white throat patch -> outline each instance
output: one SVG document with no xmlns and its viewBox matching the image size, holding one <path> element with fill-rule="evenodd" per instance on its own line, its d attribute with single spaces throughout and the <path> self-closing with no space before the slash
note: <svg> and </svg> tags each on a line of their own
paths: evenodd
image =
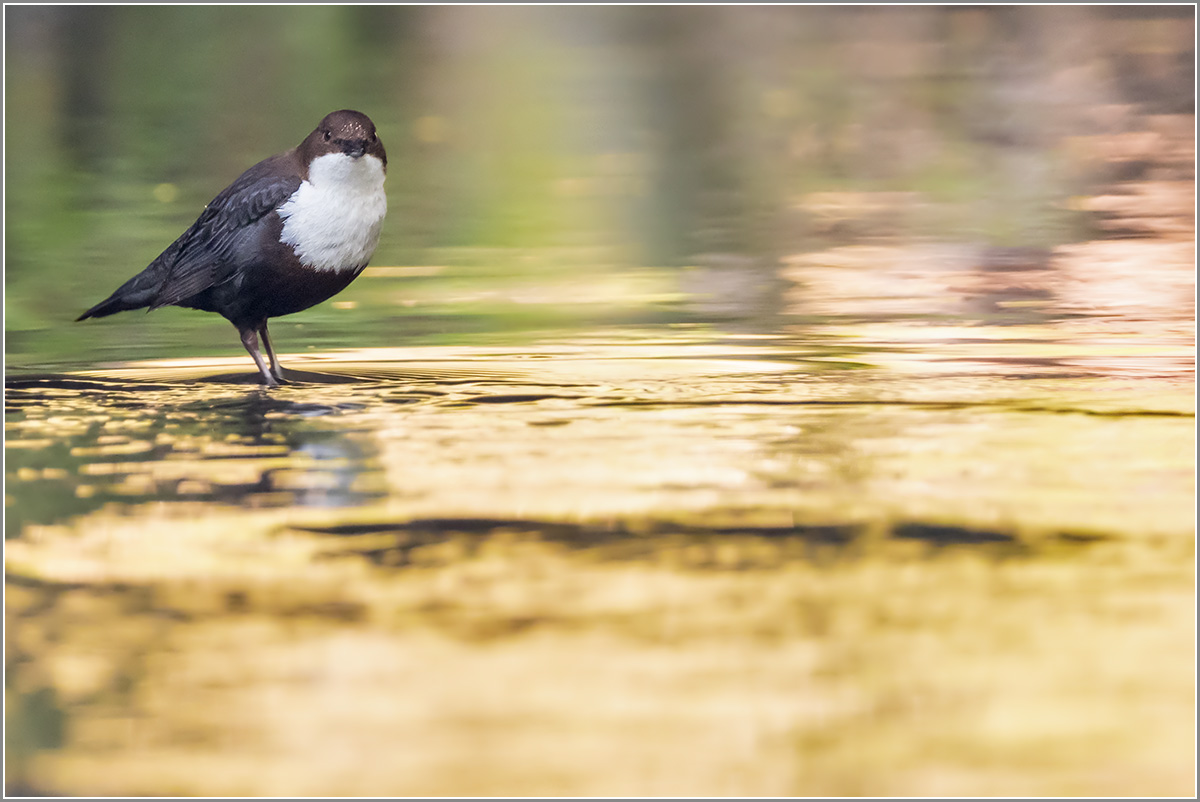
<svg viewBox="0 0 1200 802">
<path fill-rule="evenodd" d="M 292 246 L 305 266 L 322 271 L 358 270 L 366 265 L 376 248 L 386 210 L 386 196 L 383 189 L 385 174 L 382 162 L 375 156 L 365 155 L 356 159 L 344 154 L 336 153 L 319 156 L 310 163 L 308 178 L 277 211 L 284 223 L 280 240 Z"/>
</svg>

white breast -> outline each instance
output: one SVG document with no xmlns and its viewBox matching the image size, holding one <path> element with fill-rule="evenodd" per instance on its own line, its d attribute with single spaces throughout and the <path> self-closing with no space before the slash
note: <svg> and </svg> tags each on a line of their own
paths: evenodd
<svg viewBox="0 0 1200 802">
<path fill-rule="evenodd" d="M 305 266 L 322 271 L 356 270 L 366 265 L 377 246 L 386 209 L 386 196 L 383 189 L 385 174 L 382 162 L 375 156 L 365 155 L 356 159 L 344 154 L 327 154 L 314 159 L 310 164 L 308 178 L 277 211 L 284 223 L 280 240 L 292 246 Z"/>
</svg>

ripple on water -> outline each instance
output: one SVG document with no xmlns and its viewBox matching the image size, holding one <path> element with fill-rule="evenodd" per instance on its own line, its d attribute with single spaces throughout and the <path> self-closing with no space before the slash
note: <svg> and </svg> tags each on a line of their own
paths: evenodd
<svg viewBox="0 0 1200 802">
<path fill-rule="evenodd" d="M 734 508 L 834 525 L 900 517 L 918 509 L 928 525 L 994 528 L 994 521 L 1059 523 L 1091 507 L 1114 513 L 1119 489 L 1140 478 L 1086 470 L 1124 449 L 1150 451 L 1169 487 L 1190 473 L 1186 454 L 1173 447 L 1192 431 L 1193 401 L 1186 385 L 1151 379 L 1043 376 L 1014 382 L 1009 375 L 813 370 L 807 344 L 792 362 L 787 344 L 773 339 L 760 344 L 553 346 L 534 354 L 457 348 L 365 351 L 297 358 L 292 383 L 275 389 L 252 384 L 255 374 L 212 360 L 135 364 L 64 375 L 11 377 L 6 386 L 11 522 L 61 522 L 115 503 L 129 516 L 146 503 L 355 508 L 404 499 L 416 515 L 535 512 L 543 519 L 704 510 L 719 517 Z M 1070 482 L 1038 483 L 1030 477 L 1051 475 L 1065 452 L 1078 461 L 1062 468 Z M 1109 526 L 1131 519 L 1132 508 L 1122 508 Z M 994 342 L 978 337 L 974 347 L 988 351 Z"/>
</svg>

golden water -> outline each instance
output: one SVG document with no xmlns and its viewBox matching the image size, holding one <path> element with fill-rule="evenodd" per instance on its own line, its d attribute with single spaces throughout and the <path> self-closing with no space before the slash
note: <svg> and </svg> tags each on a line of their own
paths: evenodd
<svg viewBox="0 0 1200 802">
<path fill-rule="evenodd" d="M 9 788 L 66 794 L 311 795 L 695 795 L 1177 794 L 1187 790 L 1194 747 L 1194 398 L 1187 349 L 1178 343 L 1048 339 L 1044 330 L 888 328 L 888 349 L 805 348 L 795 337 L 574 339 L 517 348 L 413 348 L 291 356 L 284 360 L 297 382 L 275 390 L 255 386 L 248 359 L 144 363 L 9 380 L 7 428 L 7 556 Z"/>
</svg>

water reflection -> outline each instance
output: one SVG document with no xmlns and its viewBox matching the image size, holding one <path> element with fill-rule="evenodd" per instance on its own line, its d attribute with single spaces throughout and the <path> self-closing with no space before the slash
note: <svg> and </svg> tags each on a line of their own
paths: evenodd
<svg viewBox="0 0 1200 802">
<path fill-rule="evenodd" d="M 370 486 L 371 473 L 378 470 L 370 439 L 321 427 L 309 421 L 357 407 L 353 404 L 300 402 L 272 397 L 257 387 L 234 396 L 225 391 L 209 393 L 147 381 L 28 377 L 11 381 L 5 391 L 10 423 L 7 434 L 7 472 L 18 481 L 32 483 L 27 498 L 35 503 L 9 504 L 7 534 L 15 537 L 26 523 L 62 520 L 65 514 L 83 514 L 111 505 L 118 509 L 154 502 L 201 502 L 237 506 L 345 506 L 359 504 L 381 494 Z"/>
<path fill-rule="evenodd" d="M 13 378 L 7 386 L 10 537 L 28 523 L 53 523 L 112 505 L 133 515 L 141 504 L 206 502 L 238 508 L 366 507 L 377 501 L 403 499 L 408 514 L 540 509 L 546 519 L 655 505 L 663 514 L 722 505 L 726 495 L 765 517 L 807 509 L 828 522 L 878 506 L 862 500 L 846 505 L 875 471 L 866 455 L 888 441 L 909 442 L 908 428 L 943 419 L 961 446 L 984 421 L 1021 430 L 1039 422 L 1065 437 L 1064 415 L 1190 419 L 1189 356 L 1181 345 L 1125 355 L 1126 369 L 1114 371 L 1091 358 L 1096 346 L 1039 338 L 1035 327 L 953 330 L 926 325 L 910 343 L 857 350 L 858 369 L 846 371 L 845 350 L 793 349 L 786 337 L 744 344 L 559 345 L 520 355 L 462 349 L 377 350 L 302 359 L 284 388 L 242 387 L 254 374 L 224 371 L 213 360 L 95 370 L 86 375 Z M 1140 376 L 1154 392 L 1120 391 L 1113 377 Z M 996 487 L 1018 498 L 1032 488 Z M 629 444 L 612 451 L 609 437 Z"/>
<path fill-rule="evenodd" d="M 1180 741 L 1177 726 L 1154 715 L 1190 684 L 1190 658 L 1177 645 L 1189 630 L 1194 487 L 1194 400 L 1187 367 L 1157 375 L 1074 367 L 1074 345 L 1010 325 L 892 350 L 758 337 L 640 336 L 603 344 L 600 335 L 521 348 L 413 348 L 309 355 L 288 360 L 302 381 L 269 390 L 241 383 L 255 374 L 244 358 L 109 367 L 71 375 L 11 378 L 6 389 L 9 677 L 10 790 L 149 792 L 179 781 L 198 791 L 418 793 L 484 791 L 438 768 L 443 754 L 466 755 L 490 786 L 523 791 L 646 788 L 638 779 L 597 770 L 591 737 L 544 736 L 523 722 L 534 709 L 560 733 L 581 725 L 616 749 L 647 713 L 663 730 L 663 747 L 635 746 L 654 765 L 692 764 L 700 780 L 668 771 L 670 789 L 713 789 L 712 743 L 692 733 L 697 698 L 726 700 L 700 719 L 726 756 L 731 722 L 765 738 L 746 758 L 761 768 L 786 764 L 798 738 L 809 754 L 856 764 L 818 736 L 831 725 L 883 755 L 917 734 L 921 753 L 969 763 L 969 753 L 935 745 L 929 718 L 970 744 L 996 745 L 995 736 L 960 722 L 983 715 L 980 699 L 1018 709 L 1030 738 L 1054 728 L 1035 723 L 1047 708 L 1074 722 L 1075 671 L 1062 668 L 1063 650 L 1109 668 L 1081 704 L 1111 712 L 1118 725 L 1075 737 L 1132 756 L 1126 787 L 1144 787 L 1144 763 Z M 1055 367 L 1014 382 L 990 361 L 999 343 L 1055 355 Z M 310 750 L 311 739 L 338 726 L 353 706 L 354 779 L 348 780 L 335 756 Z M 401 743 L 418 773 L 361 771 Z M 555 761 L 568 780 L 505 769 L 509 748 L 520 766 Z M 1112 644 L 1133 640 L 1154 664 L 1112 662 Z M 197 749 L 229 768 L 217 782 L 195 768 Z M 1155 746 L 1151 752 L 1120 736 L 1132 719 Z M 246 774 L 237 768 L 247 738 L 262 756 Z M 821 780 L 831 790 L 854 786 L 837 771 Z M 928 665 L 939 665 L 938 695 L 929 697 Z M 939 370 L 947 353 L 976 367 Z M 1051 752 L 1053 765 L 1075 765 L 1073 753 Z M 661 676 L 647 692 L 631 677 Z M 786 776 L 761 787 L 797 789 Z M 86 745 L 104 744 L 102 766 Z M 748 774 L 733 788 L 760 788 Z M 996 673 L 997 659 L 1021 664 Z"/>
</svg>

